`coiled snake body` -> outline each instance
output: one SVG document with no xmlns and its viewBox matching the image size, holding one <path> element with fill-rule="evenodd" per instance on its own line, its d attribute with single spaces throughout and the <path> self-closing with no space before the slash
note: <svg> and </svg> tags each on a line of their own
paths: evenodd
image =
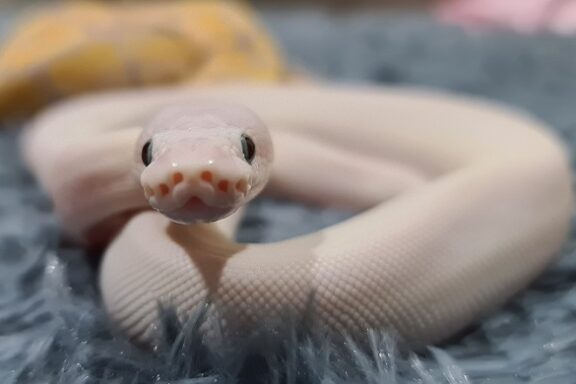
<svg viewBox="0 0 576 384">
<path fill-rule="evenodd" d="M 93 241 L 111 228 L 122 228 L 107 250 L 101 271 L 101 286 L 105 304 L 113 319 L 133 338 L 147 340 L 157 315 L 158 300 L 173 303 L 181 315 L 189 314 L 210 297 L 207 336 L 216 324 L 224 330 L 247 329 L 282 316 L 287 308 L 300 316 L 311 302 L 316 320 L 328 329 L 357 335 L 370 328 L 389 328 L 411 345 L 439 342 L 511 297 L 538 275 L 553 259 L 566 237 L 573 204 L 568 158 L 559 142 L 534 120 L 484 102 L 419 90 L 294 85 L 277 87 L 233 86 L 190 89 L 162 89 L 95 96 L 60 106 L 36 119 L 24 140 L 27 161 L 51 196 L 66 229 L 75 236 Z M 343 207 L 363 211 L 350 220 L 308 235 L 272 244 L 238 244 L 229 239 L 239 218 L 238 213 L 216 224 L 180 225 L 168 219 L 189 223 L 199 218 L 208 221 L 229 215 L 263 188 L 270 174 L 265 193 L 313 204 Z M 270 144 L 264 125 L 269 128 L 274 146 L 274 165 Z M 238 106 L 247 106 L 262 120 Z"/>
</svg>

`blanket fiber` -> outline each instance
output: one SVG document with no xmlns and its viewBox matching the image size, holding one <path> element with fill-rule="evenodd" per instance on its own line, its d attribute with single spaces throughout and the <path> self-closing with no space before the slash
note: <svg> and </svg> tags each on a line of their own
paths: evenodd
<svg viewBox="0 0 576 384">
<path fill-rule="evenodd" d="M 355 383 L 507 383 L 576 383 L 576 282 L 575 232 L 556 263 L 515 300 L 452 340 L 418 354 L 399 350 L 384 332 L 373 332 L 369 349 L 362 349 L 350 342 L 334 345 L 325 340 L 305 338 L 294 328 L 279 343 L 265 331 L 232 348 L 208 351 L 199 343 L 196 318 L 180 326 L 168 308 L 158 332 L 165 334 L 164 341 L 151 351 L 139 349 L 118 336 L 107 319 L 99 301 L 95 273 L 82 249 L 60 244 L 58 223 L 51 214 L 50 203 L 18 159 L 17 128 L 0 131 L 0 383 L 254 383 L 332 384 Z M 575 144 L 576 122 L 576 39 L 544 35 L 528 37 L 506 34 L 470 34 L 416 15 L 357 14 L 352 16 L 331 16 L 311 11 L 295 13 L 264 13 L 264 20 L 280 41 L 292 63 L 327 79 L 436 87 L 491 98 L 530 111 L 551 125 L 572 151 Z M 346 218 L 343 212 L 314 210 L 286 202 L 259 200 L 251 206 L 239 237 L 251 241 L 271 241 L 319 228 Z M 0 31 L 6 28 L 0 18 Z"/>
</svg>

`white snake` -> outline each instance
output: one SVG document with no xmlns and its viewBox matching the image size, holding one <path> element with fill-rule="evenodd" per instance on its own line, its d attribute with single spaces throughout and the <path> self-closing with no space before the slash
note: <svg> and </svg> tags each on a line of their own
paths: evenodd
<svg viewBox="0 0 576 384">
<path fill-rule="evenodd" d="M 573 206 L 569 164 L 563 146 L 539 122 L 489 103 L 422 90 L 295 85 L 274 87 L 234 86 L 187 89 L 161 89 L 94 96 L 66 104 L 38 117 L 25 137 L 24 146 L 27 162 L 53 199 L 55 208 L 68 232 L 77 238 L 101 241 L 122 228 L 106 251 L 100 275 L 104 303 L 113 320 L 133 339 L 149 340 L 160 300 L 174 304 L 182 316 L 193 313 L 209 298 L 211 303 L 205 328 L 207 340 L 217 325 L 227 332 L 251 329 L 264 321 L 281 319 L 287 309 L 301 316 L 311 302 L 317 323 L 327 329 L 359 336 L 368 328 L 391 329 L 412 347 L 444 340 L 505 301 L 533 280 L 554 258 L 566 238 Z M 182 225 L 171 222 L 166 215 L 180 222 L 211 221 L 231 213 L 262 189 L 269 173 L 272 154 L 267 130 L 255 115 L 236 104 L 252 109 L 270 130 L 276 153 L 265 192 L 273 196 L 291 198 L 307 203 L 341 207 L 364 211 L 351 219 L 309 235 L 270 244 L 239 244 L 229 239 L 240 215 L 233 215 L 217 224 Z M 253 160 L 249 139 L 256 145 Z M 167 215 L 150 210 L 150 205 Z"/>
</svg>

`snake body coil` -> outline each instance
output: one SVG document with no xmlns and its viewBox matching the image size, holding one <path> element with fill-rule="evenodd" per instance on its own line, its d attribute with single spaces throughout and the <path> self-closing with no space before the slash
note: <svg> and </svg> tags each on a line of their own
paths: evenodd
<svg viewBox="0 0 576 384">
<path fill-rule="evenodd" d="M 287 308 L 302 315 L 312 293 L 316 320 L 330 330 L 359 334 L 370 328 L 391 328 L 412 346 L 437 342 L 457 332 L 525 287 L 552 261 L 567 235 L 573 204 L 568 159 L 561 145 L 536 121 L 483 102 L 427 91 L 317 86 L 289 86 L 281 87 L 216 87 L 188 90 L 168 89 L 103 95 L 75 101 L 42 115 L 31 127 L 24 142 L 27 161 L 51 196 L 64 226 L 73 236 L 94 241 L 120 229 L 106 253 L 101 272 L 101 289 L 109 314 L 129 336 L 146 341 L 157 315 L 158 301 L 169 301 L 185 316 L 211 298 L 207 335 L 216 323 L 225 330 L 245 329 L 281 317 Z M 208 221 L 230 214 L 262 188 L 269 175 L 265 194 L 316 204 L 349 208 L 363 211 L 352 219 L 309 235 L 271 244 L 239 244 L 229 239 L 239 217 L 237 213 L 217 224 L 180 225 L 149 209 L 150 205 L 169 216 L 184 206 L 205 214 Z M 176 145 L 181 156 L 188 132 L 204 143 L 198 147 L 207 162 L 186 168 L 174 159 Z M 246 132 L 253 134 L 254 163 L 249 164 L 247 155 Z M 251 108 L 263 122 L 246 112 L 230 112 L 230 102 Z M 272 155 L 263 125 L 269 128 L 276 158 L 268 175 Z M 179 104 L 180 112 L 157 114 L 160 108 Z M 206 101 L 226 105 L 213 104 L 209 112 L 196 106 Z M 206 169 L 210 160 L 226 157 L 222 164 Z M 172 194 L 180 196 L 177 203 L 158 200 Z M 159 171 L 158 164 L 164 162 L 178 171 Z M 175 221 L 190 221 L 190 216 L 176 214 Z M 153 136 L 153 151 L 143 145 Z M 177 193 L 178 184 L 192 188 Z M 195 123 L 205 130 L 194 131 Z M 218 215 L 209 209 L 218 206 Z"/>
</svg>

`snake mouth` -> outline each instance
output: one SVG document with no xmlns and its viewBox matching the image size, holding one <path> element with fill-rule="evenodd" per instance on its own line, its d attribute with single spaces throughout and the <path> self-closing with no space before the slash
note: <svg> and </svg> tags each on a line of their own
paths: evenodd
<svg viewBox="0 0 576 384">
<path fill-rule="evenodd" d="M 235 211 L 235 207 L 225 207 L 210 205 L 206 203 L 198 196 L 189 197 L 184 204 L 177 208 L 170 210 L 158 210 L 172 221 L 182 224 L 191 224 L 203 222 L 213 222 L 221 219 L 229 215 Z"/>
<path fill-rule="evenodd" d="M 195 169 L 187 172 L 180 170 L 167 174 L 162 166 L 158 169 L 149 166 L 141 176 L 141 185 L 150 206 L 171 220 L 179 223 L 188 224 L 217 221 L 233 213 L 244 202 L 251 187 L 247 176 L 229 175 L 207 169 L 199 171 Z"/>
<path fill-rule="evenodd" d="M 204 202 L 200 197 L 196 196 L 193 196 L 188 199 L 184 205 L 179 208 L 180 209 L 201 210 L 208 209 L 211 207 L 205 203 Z"/>
</svg>

